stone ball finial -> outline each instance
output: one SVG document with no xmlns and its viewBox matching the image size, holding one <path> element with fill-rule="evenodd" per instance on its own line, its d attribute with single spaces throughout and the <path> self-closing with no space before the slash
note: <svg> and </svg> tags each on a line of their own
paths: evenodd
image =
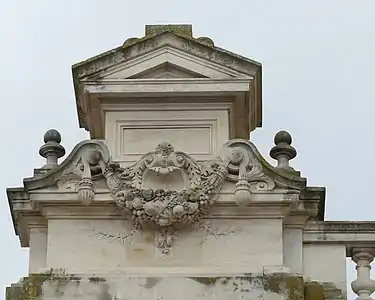
<svg viewBox="0 0 375 300">
<path fill-rule="evenodd" d="M 55 129 L 51 129 L 47 131 L 44 136 L 44 142 L 47 143 L 53 141 L 51 142 L 55 142 L 59 144 L 61 141 L 61 137 L 60 133 L 56 130 Z"/>
<path fill-rule="evenodd" d="M 295 148 L 291 146 L 292 142 L 292 138 L 291 136 L 287 131 L 281 130 L 275 135 L 274 140 L 275 145 L 270 151 L 270 155 L 273 159 L 277 160 L 277 167 L 280 168 L 289 169 L 293 170 L 293 168 L 289 166 L 289 160 L 290 160 L 296 157 L 297 153 L 296 149 Z"/>
<path fill-rule="evenodd" d="M 277 133 L 274 138 L 274 142 L 276 146 L 277 145 L 281 143 L 285 143 L 289 145 L 293 144 L 292 143 L 292 138 L 290 134 L 286 131 L 282 130 L 278 132 Z"/>
<path fill-rule="evenodd" d="M 65 151 L 64 147 L 60 144 L 61 140 L 61 136 L 59 132 L 55 129 L 51 129 L 46 132 L 44 136 L 44 140 L 45 144 L 41 146 L 39 150 L 39 154 L 43 157 L 46 158 L 46 164 L 41 168 L 44 169 L 52 169 L 58 166 L 58 158 L 59 158 L 65 155 Z"/>
</svg>

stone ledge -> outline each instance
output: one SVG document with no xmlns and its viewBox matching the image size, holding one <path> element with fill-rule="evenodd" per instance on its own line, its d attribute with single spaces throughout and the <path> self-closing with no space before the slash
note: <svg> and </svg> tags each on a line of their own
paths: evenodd
<svg viewBox="0 0 375 300">
<path fill-rule="evenodd" d="M 314 282 L 304 282 L 302 277 L 281 273 L 257 275 L 247 274 L 235 277 L 131 277 L 123 276 L 123 278 L 79 276 L 61 273 L 57 274 L 51 273 L 34 274 L 24 278 L 18 283 L 12 285 L 6 289 L 6 300 L 69 300 L 73 298 L 82 299 L 109 300 L 120 300 L 124 299 L 133 300 L 139 299 L 139 294 L 144 299 L 154 300 L 159 299 L 167 300 L 171 299 L 175 300 L 188 298 L 193 299 L 229 299 L 246 294 L 248 299 L 313 300 L 344 299 L 340 291 L 331 284 L 326 284 Z M 178 285 L 178 289 L 170 288 Z"/>
</svg>

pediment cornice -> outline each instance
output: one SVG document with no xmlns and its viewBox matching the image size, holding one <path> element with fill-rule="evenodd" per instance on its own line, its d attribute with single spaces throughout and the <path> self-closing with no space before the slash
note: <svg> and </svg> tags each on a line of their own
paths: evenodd
<svg viewBox="0 0 375 300">
<path fill-rule="evenodd" d="M 119 76 L 122 74 L 112 75 L 121 70 L 125 78 L 128 75 L 132 78 L 138 74 L 142 74 L 159 66 L 164 63 L 171 63 L 186 73 L 198 77 L 202 76 L 208 78 L 252 78 L 252 87 L 249 88 L 254 107 L 254 120 L 252 121 L 251 130 L 261 126 L 261 101 L 261 64 L 257 62 L 225 50 L 207 42 L 205 39 L 199 39 L 167 30 L 155 34 L 138 39 L 133 39 L 122 46 L 116 48 L 77 64 L 72 67 L 73 77 L 80 127 L 89 129 L 85 116 L 87 108 L 84 103 L 84 90 L 83 81 L 88 80 L 102 80 L 103 76 Z M 131 64 L 138 62 L 143 64 L 143 68 L 131 66 Z"/>
</svg>

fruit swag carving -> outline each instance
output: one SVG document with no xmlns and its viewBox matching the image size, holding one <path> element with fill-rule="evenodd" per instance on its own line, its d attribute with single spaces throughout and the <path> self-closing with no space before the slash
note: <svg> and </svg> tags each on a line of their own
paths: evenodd
<svg viewBox="0 0 375 300">
<path fill-rule="evenodd" d="M 168 143 L 161 143 L 156 147 L 155 151 L 145 154 L 135 165 L 122 169 L 115 163 L 106 164 L 98 158 L 94 162 L 91 155 L 90 161 L 83 163 L 88 170 L 92 164 L 96 162 L 101 166 L 109 188 L 119 208 L 125 213 L 131 213 L 135 224 L 140 226 L 153 225 L 164 227 L 177 223 L 182 224 L 191 223 L 205 213 L 209 205 L 213 204 L 219 194 L 228 173 L 227 168 L 229 160 L 225 162 L 219 158 L 210 162 L 205 166 L 201 165 L 188 155 L 182 152 L 175 152 L 173 146 Z M 93 196 L 88 191 L 93 187 L 88 175 L 80 182 L 78 194 L 83 203 L 91 203 Z M 177 179 L 172 181 L 168 189 L 155 189 L 147 187 L 148 182 L 155 180 L 162 184 L 172 178 Z"/>
<path fill-rule="evenodd" d="M 192 158 L 186 154 L 181 152 L 175 152 L 172 145 L 168 143 L 162 143 L 157 146 L 154 152 L 148 153 L 137 163 L 133 166 L 124 170 L 121 176 L 122 180 L 130 184 L 131 188 L 128 190 L 122 190 L 116 193 L 115 197 L 117 205 L 122 209 L 131 211 L 134 219 L 136 223 L 142 225 L 149 222 L 152 222 L 162 227 L 171 225 L 177 222 L 182 224 L 191 222 L 198 218 L 200 214 L 204 213 L 208 205 L 213 204 L 221 189 L 227 175 L 227 170 L 226 166 L 223 162 L 218 160 L 210 164 L 209 168 L 203 171 L 200 165 Z M 146 187 L 148 172 L 153 172 L 159 177 L 163 177 L 172 174 L 183 181 L 183 188 L 179 191 L 172 189 L 159 189 L 143 188 L 143 183 Z"/>
<path fill-rule="evenodd" d="M 269 190 L 275 188 L 275 182 L 263 172 L 263 168 L 252 145 L 248 141 L 232 140 L 224 146 L 222 155 L 210 161 L 198 162 L 183 152 L 175 151 L 171 144 L 164 142 L 159 144 L 154 151 L 146 154 L 135 164 L 126 168 L 121 168 L 118 163 L 112 162 L 109 157 L 109 152 L 104 143 L 97 141 L 90 141 L 82 145 L 82 150 L 77 167 L 82 170 L 81 179 L 78 185 L 78 197 L 84 204 L 89 205 L 94 199 L 95 193 L 93 180 L 100 174 L 104 175 L 108 187 L 118 207 L 125 214 L 131 214 L 135 228 L 140 229 L 146 227 L 156 228 L 159 234 L 157 243 L 158 247 L 164 254 L 168 253 L 177 230 L 181 225 L 192 224 L 202 224 L 201 219 L 218 197 L 225 181 L 230 181 L 236 183 L 235 199 L 238 205 L 245 206 L 251 201 L 254 191 Z"/>
<path fill-rule="evenodd" d="M 125 213 L 131 213 L 136 224 L 142 226 L 149 224 L 165 227 L 178 223 L 182 224 L 191 223 L 196 220 L 206 212 L 208 207 L 214 203 L 218 196 L 225 180 L 236 182 L 236 188 L 235 197 L 238 205 L 246 205 L 252 199 L 252 191 L 269 190 L 275 187 L 274 181 L 264 173 L 261 165 L 249 147 L 243 147 L 245 143 L 233 141 L 224 147 L 225 153 L 213 160 L 199 163 L 190 156 L 182 152 L 175 151 L 171 144 L 164 142 L 159 144 L 154 151 L 146 154 L 135 164 L 126 168 L 120 168 L 119 164 L 110 160 L 108 150 L 104 143 L 91 141 L 82 154 L 79 163 L 82 174 L 81 180 L 78 185 L 78 195 L 80 200 L 88 206 L 93 200 L 95 195 L 92 174 L 98 174 L 98 168 L 106 179 L 107 185 L 118 207 Z"/>
</svg>

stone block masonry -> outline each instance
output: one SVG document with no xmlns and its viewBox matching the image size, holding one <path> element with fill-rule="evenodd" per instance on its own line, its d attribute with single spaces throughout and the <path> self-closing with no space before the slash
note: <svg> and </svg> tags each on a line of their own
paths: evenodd
<svg viewBox="0 0 375 300">
<path fill-rule="evenodd" d="M 6 292 L 6 300 L 66 300 L 70 299 L 99 300 L 136 300 L 140 299 L 149 300 L 221 299 L 246 299 L 285 300 L 312 300 L 345 299 L 339 290 L 328 284 L 313 282 L 305 282 L 301 276 L 280 273 L 268 274 L 244 274 L 240 276 L 188 277 L 178 276 L 148 277 L 117 275 L 107 277 L 70 275 L 69 274 L 48 272 L 40 274 L 33 274 L 8 288 Z"/>
</svg>

